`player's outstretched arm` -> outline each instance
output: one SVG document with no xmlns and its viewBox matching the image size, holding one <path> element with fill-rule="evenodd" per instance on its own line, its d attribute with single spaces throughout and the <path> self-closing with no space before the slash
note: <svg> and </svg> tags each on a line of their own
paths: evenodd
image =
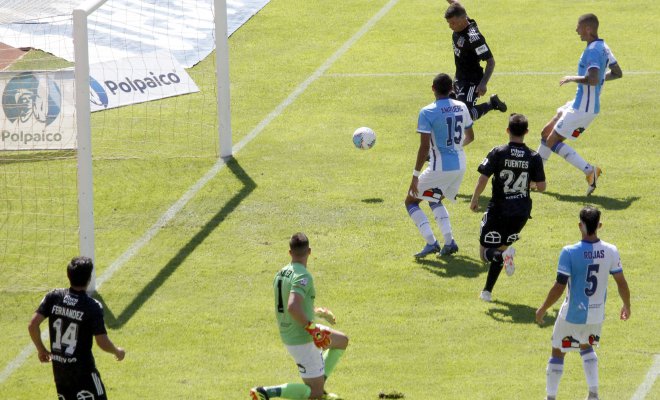
<svg viewBox="0 0 660 400">
<path fill-rule="evenodd" d="M 38 357 L 41 363 L 45 363 L 50 361 L 50 352 L 46 348 L 41 339 L 40 324 L 45 320 L 45 316 L 35 312 L 28 326 L 28 330 L 32 341 L 37 349 Z"/>
<path fill-rule="evenodd" d="M 612 275 L 617 285 L 619 294 L 623 302 L 623 305 L 620 314 L 620 319 L 625 321 L 625 320 L 629 319 L 631 313 L 630 296 L 630 291 L 626 280 L 622 271 L 618 273 Z"/>
<path fill-rule="evenodd" d="M 563 293 L 565 289 L 566 285 L 565 283 L 556 282 L 550 290 L 545 300 L 541 306 L 537 309 L 536 314 L 536 321 L 540 326 L 545 322 L 544 317 L 548 309 L 560 298 Z"/>
<path fill-rule="evenodd" d="M 606 73 L 605 78 L 606 81 L 622 78 L 623 74 L 623 73 L 618 63 L 616 64 L 610 65 L 610 70 Z"/>
<path fill-rule="evenodd" d="M 476 89 L 478 96 L 484 96 L 487 92 L 487 85 L 494 71 L 495 67 L 495 60 L 493 56 L 486 61 L 486 65 L 483 76 L 479 84 Z"/>
<path fill-rule="evenodd" d="M 478 204 L 479 198 L 482 193 L 487 185 L 489 177 L 485 175 L 481 174 L 477 182 L 470 204 L 470 209 L 475 212 L 479 211 L 478 210 Z"/>
<path fill-rule="evenodd" d="M 125 351 L 123 348 L 115 346 L 113 342 L 109 338 L 106 334 L 101 334 L 95 336 L 96 343 L 101 349 L 109 353 L 113 354 L 118 361 L 122 361 L 125 356 Z"/>
<path fill-rule="evenodd" d="M 468 145 L 474 141 L 474 132 L 472 127 L 468 128 L 466 128 L 464 134 L 465 134 L 465 138 L 463 143 L 462 146 L 464 147 Z"/>
<path fill-rule="evenodd" d="M 566 76 L 560 80 L 560 86 L 564 85 L 565 83 L 572 82 L 594 86 L 598 85 L 599 79 L 599 72 L 598 68 L 590 68 L 585 76 Z"/>
<path fill-rule="evenodd" d="M 323 307 L 316 307 L 314 311 L 315 311 L 315 315 L 317 318 L 321 318 L 323 319 L 332 325 L 336 324 L 336 318 L 334 314 L 330 309 Z"/>
</svg>

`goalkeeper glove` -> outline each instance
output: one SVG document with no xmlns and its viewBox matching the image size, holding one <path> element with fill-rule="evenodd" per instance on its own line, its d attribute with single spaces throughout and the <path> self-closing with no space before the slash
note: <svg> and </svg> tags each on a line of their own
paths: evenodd
<svg viewBox="0 0 660 400">
<path fill-rule="evenodd" d="M 324 307 L 317 307 L 319 308 L 315 308 L 315 313 L 316 317 L 321 318 L 328 322 L 329 324 L 333 325 L 336 323 L 336 319 L 334 313 L 333 315 L 332 311 Z"/>
<path fill-rule="evenodd" d="M 321 349 L 325 349 L 331 344 L 330 331 L 320 329 L 314 322 L 310 321 L 304 329 L 312 336 L 315 346 Z"/>
</svg>

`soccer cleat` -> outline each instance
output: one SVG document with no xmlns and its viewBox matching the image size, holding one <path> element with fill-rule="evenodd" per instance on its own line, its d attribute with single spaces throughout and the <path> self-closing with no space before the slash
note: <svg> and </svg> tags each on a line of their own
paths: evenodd
<svg viewBox="0 0 660 400">
<path fill-rule="evenodd" d="M 589 392 L 587 397 L 586 400 L 599 400 L 599 397 L 597 393 Z"/>
<path fill-rule="evenodd" d="M 432 253 L 436 253 L 440 251 L 440 247 L 437 241 L 432 244 L 426 244 L 424 248 L 419 252 L 414 255 L 415 258 L 423 258 Z"/>
<path fill-rule="evenodd" d="M 506 274 L 509 276 L 513 275 L 515 271 L 515 267 L 514 263 L 513 258 L 515 254 L 515 250 L 513 247 L 509 247 L 504 251 L 502 253 L 503 261 Z"/>
<path fill-rule="evenodd" d="M 490 104 L 493 110 L 498 110 L 501 112 L 506 112 L 508 108 L 506 104 L 502 101 L 499 98 L 497 94 L 493 94 L 490 98 Z"/>
<path fill-rule="evenodd" d="M 452 238 L 452 242 L 448 245 L 444 245 L 442 249 L 440 251 L 439 256 L 450 255 L 456 253 L 459 249 L 455 241 Z"/>
<path fill-rule="evenodd" d="M 586 194 L 588 196 L 592 194 L 596 188 L 596 183 L 602 172 L 601 168 L 594 166 L 592 172 L 586 176 L 586 180 L 588 184 L 588 188 Z"/>
<path fill-rule="evenodd" d="M 251 400 L 269 400 L 269 397 L 267 393 L 264 388 L 260 386 L 261 387 L 255 387 L 250 390 L 250 396 Z"/>
<path fill-rule="evenodd" d="M 479 298 L 484 301 L 487 302 L 491 302 L 492 300 L 492 296 L 491 292 L 487 291 L 483 290 L 485 291 L 481 291 Z"/>
<path fill-rule="evenodd" d="M 325 391 L 322 397 L 321 396 L 321 400 L 342 400 L 342 398 L 338 395 L 334 393 L 329 393 Z"/>
</svg>

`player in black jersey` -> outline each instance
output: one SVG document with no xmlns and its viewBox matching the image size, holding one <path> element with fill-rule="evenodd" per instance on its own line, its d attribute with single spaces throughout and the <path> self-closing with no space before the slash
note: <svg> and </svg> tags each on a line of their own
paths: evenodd
<svg viewBox="0 0 660 400">
<path fill-rule="evenodd" d="M 39 360 L 44 363 L 52 361 L 54 377 L 59 400 L 93 399 L 98 400 L 107 399 L 104 386 L 97 370 L 92 352 L 92 337 L 102 350 L 114 354 L 117 360 L 121 361 L 126 353 L 121 347 L 116 347 L 108 337 L 104 322 L 102 305 L 85 293 L 90 280 L 93 267 L 92 259 L 85 257 L 76 257 L 67 265 L 67 273 L 70 284 L 70 289 L 54 289 L 45 296 L 30 322 L 28 328 L 31 338 L 37 349 Z M 40 325 L 48 317 L 48 321 L 51 347 L 50 353 L 41 341 Z"/>
<path fill-rule="evenodd" d="M 476 105 L 477 98 L 485 95 L 487 91 L 487 86 L 495 67 L 495 60 L 492 53 L 479 29 L 475 20 L 468 18 L 465 8 L 456 0 L 447 0 L 450 5 L 445 13 L 445 18 L 453 32 L 452 37 L 454 56 L 456 68 L 454 87 L 454 92 L 457 100 L 464 102 L 470 110 L 472 118 L 475 121 L 492 109 L 504 112 L 508 109 L 506 105 L 496 94 L 491 96 L 489 101 Z M 486 62 L 485 72 L 480 64 L 481 60 Z"/>
<path fill-rule="evenodd" d="M 480 256 L 482 260 L 490 263 L 486 284 L 480 296 L 482 300 L 491 301 L 491 293 L 504 265 L 508 275 L 512 275 L 514 271 L 513 257 L 515 250 L 511 245 L 519 239 L 519 234 L 530 216 L 532 207 L 532 201 L 529 195 L 530 183 L 535 182 L 537 191 L 544 192 L 546 185 L 542 159 L 538 153 L 530 149 L 523 143 L 525 135 L 528 131 L 528 120 L 523 114 L 511 114 L 507 130 L 510 143 L 493 148 L 477 169 L 480 175 L 471 200 L 470 207 L 473 211 L 477 212 L 479 196 L 484 190 L 492 175 L 492 196 L 481 223 L 480 244 Z"/>
</svg>

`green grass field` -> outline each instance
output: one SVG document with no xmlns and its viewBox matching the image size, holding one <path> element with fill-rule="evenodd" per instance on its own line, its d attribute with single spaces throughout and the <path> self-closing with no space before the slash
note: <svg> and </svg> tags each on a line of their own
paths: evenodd
<svg viewBox="0 0 660 400">
<path fill-rule="evenodd" d="M 432 101 L 431 82 L 435 72 L 454 72 L 451 33 L 442 17 L 445 1 L 400 0 L 210 181 L 178 215 L 102 286 L 98 297 L 104 302 L 110 337 L 128 352 L 122 363 L 95 347 L 97 364 L 111 399 L 247 399 L 249 387 L 299 381 L 297 370 L 280 341 L 274 320 L 271 285 L 274 273 L 289 261 L 287 240 L 294 231 L 307 232 L 313 251 L 309 266 L 316 280 L 317 304 L 331 308 L 352 342 L 326 387 L 350 400 L 376 399 L 380 390 L 405 392 L 406 399 L 541 399 L 545 394 L 545 372 L 556 305 L 546 327 L 534 324 L 534 313 L 554 281 L 560 248 L 580 240 L 576 217 L 582 205 L 592 203 L 603 210 L 601 238 L 618 246 L 632 294 L 632 319 L 618 321 L 620 301 L 612 281 L 599 354 L 602 399 L 631 399 L 660 352 L 656 264 L 660 254 L 657 200 L 660 138 L 658 48 L 660 3 L 652 1 L 465 1 L 466 8 L 485 34 L 498 64 L 488 89 L 508 102 L 509 110 L 526 114 L 530 121 L 529 147 L 537 148 L 541 128 L 574 93 L 575 87 L 557 85 L 563 74 L 573 74 L 584 45 L 574 31 L 578 15 L 593 11 L 601 20 L 600 33 L 612 49 L 624 72 L 623 79 L 605 84 L 601 114 L 573 146 L 583 157 L 603 167 L 604 175 L 594 196 L 584 197 L 584 176 L 555 154 L 546 166 L 548 193 L 534 195 L 534 212 L 517 245 L 515 276 L 501 276 L 489 304 L 477 299 L 488 271 L 477 255 L 481 214 L 472 213 L 467 206 L 477 178 L 476 167 L 491 148 L 506 141 L 507 114 L 490 113 L 475 124 L 475 142 L 466 148 L 468 168 L 457 203 L 447 205 L 460 252 L 453 257 L 415 261 L 412 256 L 424 244 L 403 205 L 419 141 L 415 132 L 418 110 Z M 94 114 L 96 258 L 99 276 L 217 161 L 211 57 L 189 71 L 203 92 Z M 233 143 L 237 144 L 388 2 L 384 0 L 319 1 L 274 0 L 230 38 Z M 26 324 L 48 288 L 67 286 L 64 266 L 76 250 L 75 189 L 49 189 L 39 183 L 27 190 L 5 184 L 17 191 L 1 204 L 14 211 L 40 191 L 57 191 L 60 233 L 48 254 L 49 266 L 43 270 L 15 254 L 21 251 L 38 251 L 39 238 L 25 235 L 23 247 L 5 252 L 0 271 L 0 372 L 30 343 Z M 0 386 L 0 399 L 56 398 L 50 365 L 41 365 L 34 354 Z M 30 173 L 39 182 L 53 176 L 75 185 L 75 158 L 69 153 L 50 158 L 18 156 L 0 161 L 4 181 Z M 580 359 L 569 354 L 559 392 L 560 399 L 583 399 L 587 391 Z M 378 134 L 377 146 L 367 152 L 354 149 L 350 134 L 359 126 L 371 126 Z M 41 215 L 27 215 L 20 222 L 7 217 L 0 225 L 2 237 L 12 236 L 10 227 L 39 223 Z M 157 141 L 113 135 L 123 123 Z M 660 385 L 656 382 L 645 399 L 660 399 Z"/>
</svg>

